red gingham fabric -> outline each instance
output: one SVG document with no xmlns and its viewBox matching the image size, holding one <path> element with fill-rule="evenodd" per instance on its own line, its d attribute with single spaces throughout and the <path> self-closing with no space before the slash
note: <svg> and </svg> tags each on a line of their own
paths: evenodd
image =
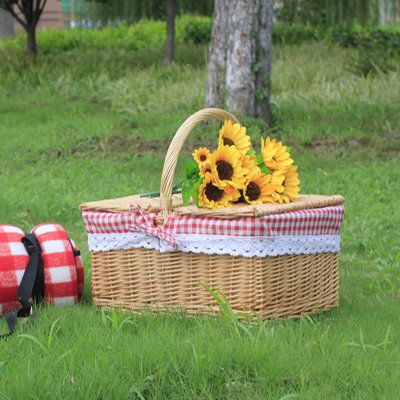
<svg viewBox="0 0 400 400">
<path fill-rule="evenodd" d="M 185 234 L 235 236 L 255 237 L 260 236 L 290 236 L 313 235 L 339 235 L 345 209 L 342 205 L 310 209 L 259 217 L 246 217 L 234 219 L 224 219 L 204 217 L 182 216 L 170 215 L 162 231 L 169 235 Z M 83 216 L 84 223 L 88 234 L 128 233 L 136 224 L 135 220 L 139 217 L 138 213 L 125 212 L 121 213 L 112 213 L 92 211 L 84 211 Z M 154 222 L 155 214 L 147 213 L 148 217 Z"/>
<path fill-rule="evenodd" d="M 14 309 L 18 308 L 20 305 L 16 298 L 17 298 L 17 291 L 29 259 L 29 257 L 21 240 L 26 234 L 19 228 L 9 225 L 0 225 L 0 315 L 7 313 Z"/>
<path fill-rule="evenodd" d="M 155 236 L 169 244 L 172 248 L 177 248 L 177 242 L 175 238 L 162 227 L 156 227 L 154 223 L 154 218 L 148 213 L 139 205 L 134 205 L 136 206 L 131 206 L 131 214 L 138 213 L 133 220 L 133 223 L 128 226 L 129 231 L 139 231 L 147 233 L 153 236 Z"/>
<path fill-rule="evenodd" d="M 130 227 L 135 226 L 135 220 L 139 217 L 139 213 L 126 212 L 118 213 L 113 213 L 89 211 L 84 211 L 82 214 L 86 231 L 91 234 L 121 233 L 126 233 L 130 232 Z M 155 214 L 146 212 L 148 221 L 149 219 L 154 226 Z"/>
<path fill-rule="evenodd" d="M 37 237 L 41 247 L 45 277 L 45 298 L 47 302 L 57 305 L 76 304 L 83 290 L 83 274 L 82 263 L 79 256 L 78 261 L 75 265 L 75 258 L 71 248 L 72 244 L 65 230 L 61 225 L 54 223 L 48 223 L 36 226 L 32 231 Z"/>
<path fill-rule="evenodd" d="M 46 302 L 59 305 L 75 304 L 83 293 L 84 275 L 81 256 L 74 257 L 72 248 L 76 249 L 75 245 L 69 238 L 62 226 L 58 224 L 48 223 L 36 226 L 32 231 L 37 237 L 41 247 L 45 277 L 45 296 Z M 0 225 L 0 314 L 4 314 L 20 306 L 16 299 L 17 291 L 29 259 L 29 257 L 21 240 L 24 235 L 23 231 L 16 227 L 8 225 Z"/>
</svg>

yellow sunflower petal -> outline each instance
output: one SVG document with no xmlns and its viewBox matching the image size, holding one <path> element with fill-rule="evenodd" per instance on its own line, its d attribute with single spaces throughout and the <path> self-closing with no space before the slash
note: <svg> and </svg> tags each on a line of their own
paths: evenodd
<svg viewBox="0 0 400 400">
<path fill-rule="evenodd" d="M 261 143 L 261 149 L 263 161 L 266 167 L 271 171 L 282 170 L 286 171 L 289 166 L 293 164 L 293 160 L 287 150 L 286 146 L 283 145 L 282 142 L 277 142 L 275 138 L 271 140 L 268 136 L 265 142 L 262 138 Z"/>
<path fill-rule="evenodd" d="M 297 166 L 296 166 L 291 165 L 288 169 L 285 174 L 285 179 L 284 184 L 283 184 L 285 189 L 283 193 L 288 199 L 288 201 L 291 201 L 299 197 L 300 187 L 300 181 L 298 178 Z"/>
<path fill-rule="evenodd" d="M 234 123 L 229 120 L 225 120 L 223 125 L 219 132 L 219 145 L 223 145 L 234 146 L 243 154 L 247 152 L 251 148 L 250 141 L 250 137 L 246 133 L 246 128 L 238 123 Z"/>
<path fill-rule="evenodd" d="M 300 188 L 299 186 L 300 182 L 298 178 L 297 166 L 291 165 L 285 173 L 284 178 L 282 185 L 283 190 L 277 191 L 273 196 L 276 201 L 280 203 L 286 202 L 287 203 L 299 197 Z"/>
<path fill-rule="evenodd" d="M 256 175 L 261 175 L 261 169 L 258 167 L 256 159 L 256 155 L 251 155 L 241 154 L 240 158 L 242 162 L 242 167 L 248 170 L 247 176 L 251 176 Z"/>
</svg>

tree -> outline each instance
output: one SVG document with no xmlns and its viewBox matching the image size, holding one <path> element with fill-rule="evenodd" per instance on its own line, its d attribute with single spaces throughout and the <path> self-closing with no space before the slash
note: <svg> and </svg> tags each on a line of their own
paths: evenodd
<svg viewBox="0 0 400 400">
<path fill-rule="evenodd" d="M 31 58 L 35 57 L 37 53 L 36 32 L 36 28 L 46 4 L 48 0 L 0 0 L 0 7 L 10 13 L 25 30 L 27 34 L 27 53 Z"/>
<path fill-rule="evenodd" d="M 14 35 L 14 30 L 13 19 L 12 15 L 8 12 L 2 9 L 0 9 L 0 39 L 9 37 Z"/>
<path fill-rule="evenodd" d="M 271 85 L 272 22 L 273 0 L 215 0 L 214 22 L 209 54 L 208 81 L 205 102 L 207 107 L 225 107 L 230 111 L 239 115 L 246 115 L 260 117 L 270 123 L 270 112 L 269 108 Z"/>
<path fill-rule="evenodd" d="M 174 55 L 175 39 L 175 26 L 176 4 L 176 0 L 166 0 L 166 12 L 167 28 L 167 32 L 165 50 L 165 57 L 164 64 L 170 64 L 173 60 Z"/>
</svg>

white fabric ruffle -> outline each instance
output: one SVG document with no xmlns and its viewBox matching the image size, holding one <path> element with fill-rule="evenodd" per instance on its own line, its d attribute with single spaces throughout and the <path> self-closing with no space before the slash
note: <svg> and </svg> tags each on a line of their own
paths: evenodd
<svg viewBox="0 0 400 400">
<path fill-rule="evenodd" d="M 187 252 L 211 254 L 225 254 L 234 256 L 257 257 L 275 256 L 291 254 L 312 254 L 324 252 L 340 252 L 340 235 L 315 235 L 287 236 L 269 236 L 255 237 L 207 235 L 174 235 L 178 243 L 178 251 Z M 133 248 L 142 248 L 153 249 L 163 252 L 167 252 L 172 251 L 170 247 L 158 238 L 142 232 L 131 232 L 129 233 L 97 234 L 88 234 L 89 251 L 94 252 L 102 252 L 116 250 L 125 250 Z"/>
</svg>

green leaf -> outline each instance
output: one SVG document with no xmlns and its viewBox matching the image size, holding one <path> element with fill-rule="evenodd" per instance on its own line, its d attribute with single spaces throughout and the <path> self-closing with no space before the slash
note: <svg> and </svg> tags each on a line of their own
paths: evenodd
<svg viewBox="0 0 400 400">
<path fill-rule="evenodd" d="M 257 154 L 256 159 L 257 164 L 258 166 L 264 174 L 269 174 L 271 173 L 269 169 L 265 166 L 262 156 L 262 154 Z"/>
<path fill-rule="evenodd" d="M 286 146 L 286 151 L 290 154 L 291 154 L 292 148 L 291 146 Z"/>
<path fill-rule="evenodd" d="M 185 179 L 182 184 L 182 195 L 183 203 L 186 207 L 189 204 L 191 196 L 191 192 L 193 184 L 191 180 L 187 180 Z"/>
<path fill-rule="evenodd" d="M 247 156 L 251 156 L 256 155 L 256 152 L 252 149 L 251 149 L 247 151 L 246 154 Z"/>
<path fill-rule="evenodd" d="M 193 161 L 190 161 L 185 164 L 184 178 L 190 180 L 197 179 L 199 174 L 199 167 L 197 163 Z"/>
<path fill-rule="evenodd" d="M 203 177 L 196 181 L 192 187 L 191 192 L 191 196 L 193 199 L 194 203 L 198 206 L 199 194 L 199 190 L 200 186 L 202 183 L 204 179 Z"/>
<path fill-rule="evenodd" d="M 263 173 L 265 174 L 269 174 L 271 173 L 269 169 L 266 167 L 264 163 L 262 163 L 258 165 Z"/>
</svg>

